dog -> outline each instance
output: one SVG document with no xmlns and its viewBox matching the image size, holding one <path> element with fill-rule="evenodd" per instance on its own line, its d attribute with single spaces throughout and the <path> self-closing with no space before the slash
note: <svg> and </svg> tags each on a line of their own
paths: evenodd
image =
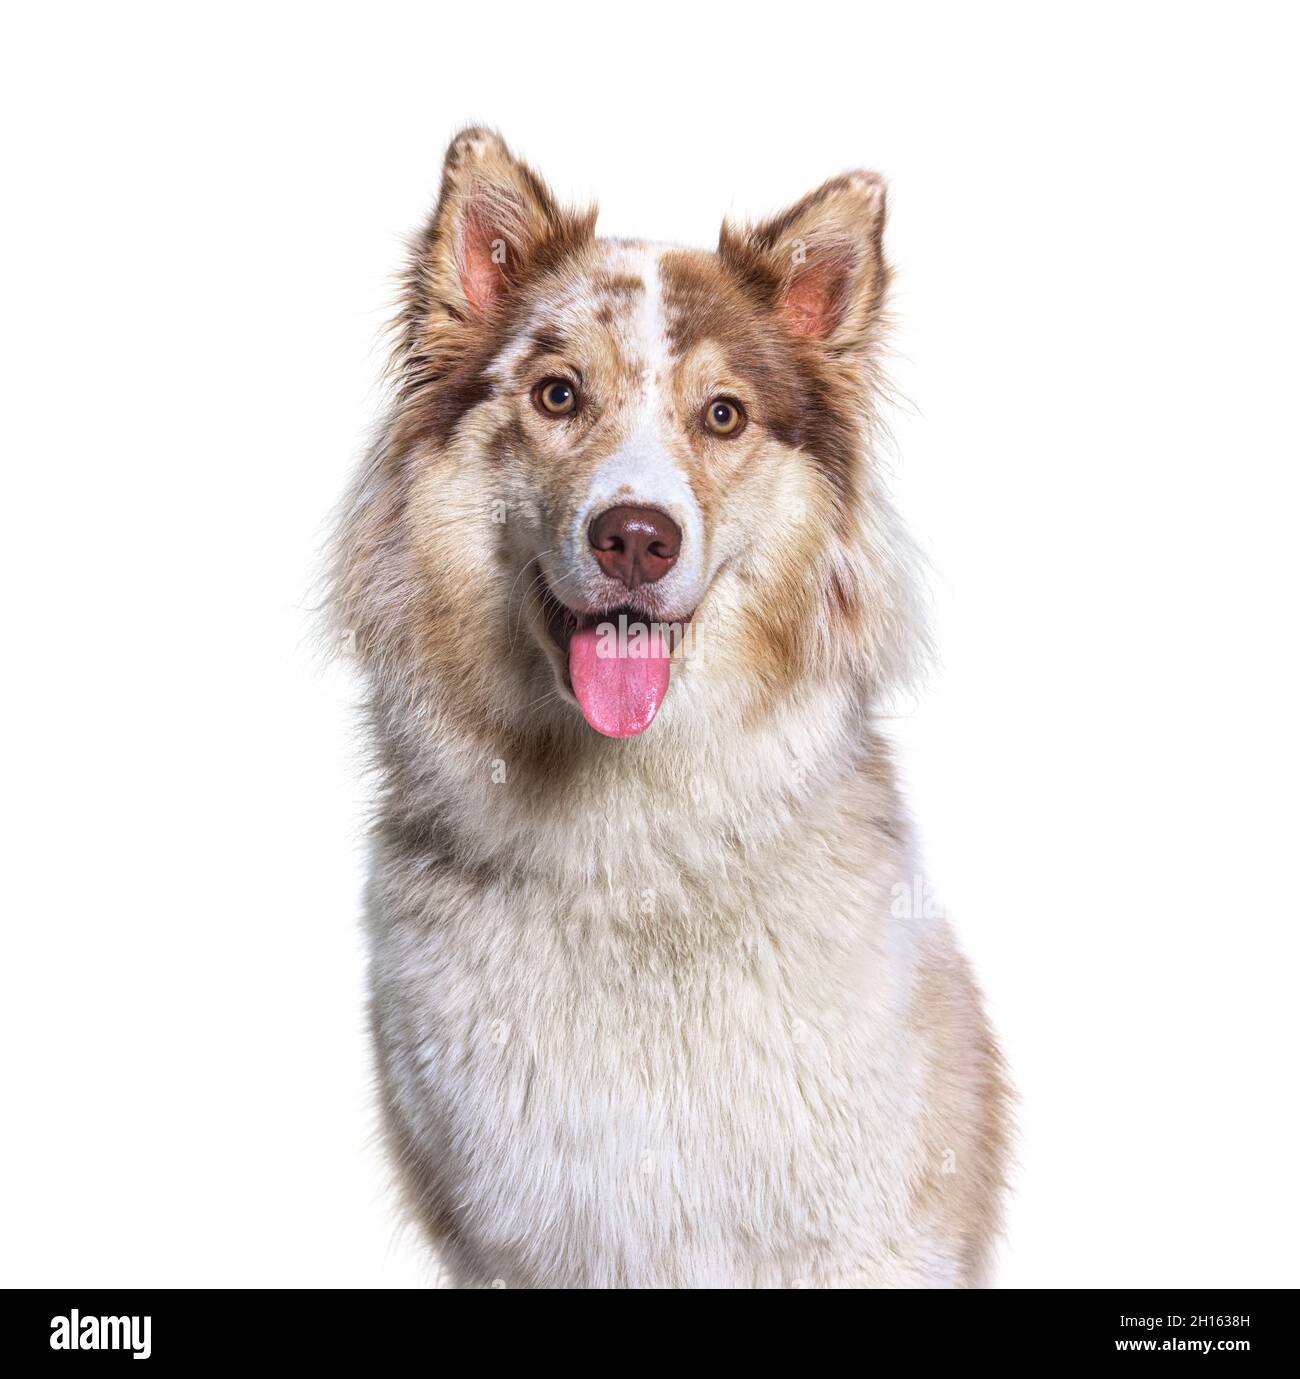
<svg viewBox="0 0 1300 1379">
<path fill-rule="evenodd" d="M 884 493 L 877 455 L 887 292 L 884 183 L 872 172 L 840 175 L 763 224 L 723 225 L 716 253 L 597 238 L 594 209 L 567 209 L 493 131 L 467 128 L 448 147 L 436 210 L 412 246 L 395 327 L 391 402 L 339 520 L 332 609 L 360 665 L 379 789 L 367 901 L 372 1021 L 383 1121 L 405 1200 L 454 1286 L 552 1288 L 964 1287 L 985 1284 L 999 1227 L 1010 1132 L 1003 1066 L 970 973 L 945 920 L 914 901 L 920 864 L 878 720 L 883 696 L 914 673 L 925 649 L 915 554 Z"/>
</svg>

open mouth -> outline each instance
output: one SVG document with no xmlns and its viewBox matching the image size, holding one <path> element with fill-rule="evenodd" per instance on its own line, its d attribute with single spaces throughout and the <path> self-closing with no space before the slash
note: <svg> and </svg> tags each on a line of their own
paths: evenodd
<svg viewBox="0 0 1300 1379">
<path fill-rule="evenodd" d="M 543 583 L 540 603 L 546 628 L 562 657 L 566 682 L 590 727 L 608 737 L 623 738 L 639 735 L 651 725 L 669 688 L 672 655 L 683 645 L 692 614 L 674 621 L 652 620 L 644 611 L 625 605 L 594 613 L 578 613 L 561 603 Z"/>
</svg>

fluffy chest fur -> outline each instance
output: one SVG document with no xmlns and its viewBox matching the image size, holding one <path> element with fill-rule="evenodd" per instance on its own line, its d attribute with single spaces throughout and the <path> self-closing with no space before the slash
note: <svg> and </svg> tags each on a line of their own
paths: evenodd
<svg viewBox="0 0 1300 1379">
<path fill-rule="evenodd" d="M 912 869 L 904 848 L 873 822 L 885 800 L 860 776 L 751 852 L 714 846 L 711 867 L 684 872 L 673 856 L 637 846 L 638 828 L 665 824 L 646 809 L 623 846 L 604 832 L 604 865 L 579 881 L 569 868 L 521 871 L 427 860 L 427 852 L 382 848 L 374 963 L 375 1013 L 392 1107 L 427 1162 L 426 1199 L 448 1204 L 444 1250 L 466 1280 L 515 1286 L 819 1286 L 860 1276 L 863 1265 L 914 1243 L 910 1217 L 921 1142 L 924 1066 L 907 1030 L 920 934 L 888 915 L 895 884 Z M 570 845 L 579 856 L 601 856 L 577 819 Z"/>
</svg>

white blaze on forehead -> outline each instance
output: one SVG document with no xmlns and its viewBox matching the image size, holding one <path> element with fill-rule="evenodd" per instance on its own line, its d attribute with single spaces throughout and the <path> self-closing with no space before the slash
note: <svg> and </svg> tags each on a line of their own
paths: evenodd
<svg viewBox="0 0 1300 1379">
<path fill-rule="evenodd" d="M 670 359 L 670 351 L 663 298 L 663 288 L 659 262 L 663 250 L 648 248 L 639 253 L 640 263 L 631 271 L 638 272 L 645 284 L 638 325 L 638 342 L 642 349 L 647 366 L 647 390 L 657 396 L 666 383 Z"/>
<path fill-rule="evenodd" d="M 686 473 L 673 459 L 664 434 L 673 423 L 669 408 L 669 379 L 671 360 L 659 260 L 663 250 L 651 247 L 630 249 L 620 270 L 641 279 L 645 288 L 633 326 L 634 339 L 629 342 L 643 366 L 637 412 L 626 441 L 592 476 L 586 502 L 578 517 L 573 538 L 574 551 L 585 548 L 587 528 L 594 517 L 611 506 L 626 504 L 648 506 L 664 511 L 676 521 L 682 533 L 682 550 L 677 564 L 663 582 L 663 591 L 698 592 L 703 557 L 701 513 Z"/>
</svg>

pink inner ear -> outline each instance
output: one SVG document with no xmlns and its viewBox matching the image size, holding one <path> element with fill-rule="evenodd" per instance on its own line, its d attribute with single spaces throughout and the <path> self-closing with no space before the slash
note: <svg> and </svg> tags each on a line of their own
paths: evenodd
<svg viewBox="0 0 1300 1379">
<path fill-rule="evenodd" d="M 501 236 L 477 216 L 471 214 L 466 218 L 461 232 L 460 273 L 464 292 L 471 305 L 478 310 L 484 310 L 498 296 L 504 285 L 504 266 L 503 255 L 497 255 L 503 261 L 494 261 L 494 247 L 503 243 Z"/>
<path fill-rule="evenodd" d="M 848 268 L 846 263 L 835 258 L 810 265 L 798 271 L 784 293 L 781 309 L 789 327 L 794 333 L 820 339 L 826 339 L 838 323 L 842 310 L 842 299 Z"/>
</svg>

